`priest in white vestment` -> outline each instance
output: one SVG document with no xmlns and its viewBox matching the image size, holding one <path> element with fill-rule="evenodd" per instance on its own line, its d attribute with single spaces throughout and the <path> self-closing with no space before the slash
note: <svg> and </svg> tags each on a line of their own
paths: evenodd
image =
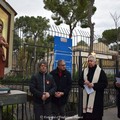
<svg viewBox="0 0 120 120">
<path fill-rule="evenodd" d="M 88 58 L 87 63 L 88 61 L 88 66 L 83 70 L 79 80 L 79 86 L 83 88 L 83 120 L 102 120 L 103 115 L 104 103 L 104 90 L 107 86 L 108 82 L 107 83 L 107 78 L 105 73 L 96 63 L 96 57 L 93 55 L 89 55 Z"/>
</svg>

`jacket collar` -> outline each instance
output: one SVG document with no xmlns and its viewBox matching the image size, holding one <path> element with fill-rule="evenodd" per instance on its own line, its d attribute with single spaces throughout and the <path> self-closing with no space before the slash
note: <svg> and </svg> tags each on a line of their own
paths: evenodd
<svg viewBox="0 0 120 120">
<path fill-rule="evenodd" d="M 58 74 L 59 72 L 58 66 L 55 70 L 55 73 Z M 66 74 L 66 70 L 62 71 L 61 70 L 62 74 Z"/>
</svg>

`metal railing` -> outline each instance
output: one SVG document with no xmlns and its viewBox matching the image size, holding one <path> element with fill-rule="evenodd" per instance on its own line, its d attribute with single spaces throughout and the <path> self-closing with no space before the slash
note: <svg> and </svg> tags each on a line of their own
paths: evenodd
<svg viewBox="0 0 120 120">
<path fill-rule="evenodd" d="M 18 51 L 14 51 L 13 58 L 13 68 L 14 72 L 12 71 L 9 75 L 14 77 L 17 76 L 16 73 L 22 75 L 22 77 L 20 81 L 21 82 L 19 85 L 17 80 L 16 83 L 12 83 L 12 81 L 8 80 L 4 80 L 3 79 L 2 84 L 6 85 L 12 89 L 16 89 L 21 90 L 27 92 L 27 102 L 28 103 L 20 105 L 22 104 L 13 105 L 12 107 L 8 106 L 4 106 L 3 109 L 2 109 L 6 116 L 14 116 L 16 120 L 34 120 L 33 105 L 32 96 L 30 92 L 29 91 L 29 85 L 28 83 L 29 77 L 34 71 L 32 68 L 36 65 L 37 61 L 38 60 L 42 58 L 38 58 L 37 60 L 33 61 L 33 57 L 31 53 L 30 56 L 31 54 L 30 58 L 27 58 L 26 55 L 26 49 L 28 45 L 29 44 L 26 44 L 22 43 L 24 49 L 23 52 L 23 58 L 19 59 L 22 60 L 22 65 L 21 67 L 18 63 L 21 61 L 18 61 L 19 55 L 20 54 L 21 54 L 19 50 Z M 72 62 L 73 68 L 73 75 L 71 76 L 75 77 L 75 75 L 78 71 L 80 66 L 79 65 L 79 55 L 76 55 L 79 51 L 84 52 L 88 52 L 90 41 L 89 33 L 79 30 L 75 29 L 73 32 L 72 40 L 73 42 L 73 64 Z M 69 97 L 68 102 L 66 106 L 66 116 L 69 116 L 74 115 L 78 113 L 78 99 L 79 95 L 78 90 L 78 85 L 77 81 L 73 81 L 73 83 L 71 91 Z M 116 103 L 116 91 L 114 88 L 108 87 L 109 88 L 105 89 L 104 98 L 104 108 L 114 106 Z M 53 26 L 51 26 L 49 30 L 45 31 L 46 35 L 48 34 L 54 37 L 55 36 L 59 36 L 68 38 L 69 36 L 69 30 L 64 28 Z M 108 52 L 110 52 L 104 44 L 100 44 L 98 47 L 96 43 L 98 43 L 98 38 L 100 38 L 100 36 L 94 36 L 94 52 L 96 52 L 104 54 L 111 54 Z M 53 66 L 53 54 L 48 50 L 46 54 L 47 54 L 47 59 L 49 67 L 47 68 L 50 68 L 50 66 Z M 82 45 L 78 46 L 76 45 L 81 41 L 83 41 L 89 45 L 87 47 L 81 44 Z M 115 67 L 115 65 L 112 66 L 104 68 L 104 66 L 102 66 L 104 70 L 105 68 L 107 71 L 112 68 L 112 71 L 114 71 Z M 19 34 L 22 41 L 24 42 L 21 29 Z M 86 59 L 87 58 L 82 58 L 83 63 L 82 64 L 83 66 Z M 9 115 L 9 109 L 11 110 Z M 78 79 L 78 74 L 77 77 L 76 79 Z M 9 119 L 5 119 L 3 120 L 7 120 Z M 32 46 L 35 47 L 37 46 Z M 5 109 L 6 111 L 3 110 Z M 15 76 L 14 74 L 15 72 Z"/>
<path fill-rule="evenodd" d="M 17 84 L 13 85 L 12 83 L 6 82 L 8 83 L 2 83 L 4 84 L 12 89 L 16 89 L 25 91 L 26 93 L 27 91 L 27 103 L 23 104 L 18 104 L 6 106 L 3 107 L 3 112 L 4 114 L 2 115 L 5 115 L 9 117 L 10 116 L 14 116 L 15 120 L 34 120 L 33 104 L 31 92 L 30 94 L 29 89 L 29 85 L 24 83 L 24 87 L 23 84 L 23 83 L 16 85 Z M 79 95 L 78 90 L 78 84 L 77 82 L 73 82 L 72 88 L 69 95 L 68 103 L 66 105 L 66 116 L 70 116 L 78 114 L 78 99 Z M 109 86 L 106 90 L 105 88 L 104 97 L 104 108 L 114 106 L 116 105 L 116 90 L 113 88 L 109 88 Z M 2 119 L 5 120 L 9 120 L 7 119 Z"/>
</svg>

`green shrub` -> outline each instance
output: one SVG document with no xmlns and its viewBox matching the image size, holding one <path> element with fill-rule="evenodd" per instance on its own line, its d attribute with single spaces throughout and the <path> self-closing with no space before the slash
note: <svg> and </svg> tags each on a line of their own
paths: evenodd
<svg viewBox="0 0 120 120">
<path fill-rule="evenodd" d="M 13 105 L 15 106 L 8 105 L 10 106 L 4 106 L 3 109 L 3 120 L 16 120 L 15 115 L 16 114 L 12 114 L 12 110 L 13 108 L 12 107 L 16 108 L 15 107 L 17 106 Z"/>
<path fill-rule="evenodd" d="M 108 81 L 114 81 L 115 78 L 114 74 L 107 74 L 107 77 Z"/>
</svg>

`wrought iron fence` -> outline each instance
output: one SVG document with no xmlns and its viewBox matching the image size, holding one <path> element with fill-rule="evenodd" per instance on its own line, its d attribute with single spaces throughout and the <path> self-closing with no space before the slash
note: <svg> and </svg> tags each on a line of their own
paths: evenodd
<svg viewBox="0 0 120 120">
<path fill-rule="evenodd" d="M 17 85 L 17 84 L 10 83 L 9 80 L 5 82 L 7 82 L 8 83 L 3 82 L 3 84 L 4 84 L 11 88 L 11 89 L 15 89 L 22 90 L 26 92 L 27 92 L 27 103 L 23 104 L 18 104 L 6 106 L 5 105 L 3 109 L 2 109 L 4 114 L 2 115 L 6 114 L 9 118 L 10 115 L 15 117 L 15 120 L 34 120 L 33 104 L 31 92 L 30 94 L 29 89 L 28 82 L 27 84 L 23 83 Z M 79 109 L 78 104 L 79 99 L 78 96 L 79 98 L 78 87 L 79 87 L 77 82 L 73 82 L 71 91 L 70 92 L 68 102 L 66 105 L 66 110 L 65 112 L 66 116 L 70 116 L 78 114 L 78 107 Z M 113 88 L 107 87 L 109 88 L 105 89 L 104 96 L 104 108 L 109 107 L 115 106 L 116 104 L 116 90 L 112 87 Z M 8 120 L 9 119 L 2 119 L 4 120 Z M 6 108 L 6 113 L 5 111 Z M 2 117 L 4 118 L 4 116 Z"/>
<path fill-rule="evenodd" d="M 25 78 L 28 77 L 36 71 L 37 62 L 42 59 L 46 59 L 48 62 L 48 70 L 51 71 L 53 67 L 54 59 L 54 55 L 53 51 L 50 51 L 52 45 L 54 44 L 50 43 L 43 45 L 33 45 L 26 43 L 24 43 L 24 37 L 22 33 L 22 30 L 19 30 L 19 35 L 22 41 L 21 48 L 23 48 L 22 51 L 18 50 L 14 51 L 13 54 L 13 69 L 17 71 L 18 70 L 23 71 L 23 74 Z M 78 60 L 79 53 L 80 51 L 83 58 L 85 58 L 89 50 L 90 40 L 90 36 L 88 32 L 82 31 L 78 29 L 75 29 L 73 32 L 72 39 L 72 43 L 73 59 L 72 63 L 73 67 L 73 71 L 80 66 L 78 66 L 79 58 Z M 109 50 L 109 47 L 102 43 L 97 40 L 101 37 L 96 35 L 94 37 L 94 41 L 93 48 L 94 52 L 99 56 L 103 55 L 107 57 L 104 59 L 112 59 L 112 56 L 116 54 L 116 51 L 113 51 Z M 59 36 L 67 38 L 69 37 L 69 30 L 65 28 L 55 26 L 51 26 L 49 30 L 44 31 L 44 37 L 48 35 L 53 36 L 51 37 L 58 36 Z M 27 50 L 27 46 L 32 47 L 33 51 L 35 47 L 36 48 L 46 49 L 46 53 L 43 57 L 43 55 L 40 55 L 42 56 L 36 55 L 36 58 L 33 54 L 29 54 Z M 21 59 L 20 57 L 20 53 L 22 57 Z M 85 59 L 83 59 L 83 63 L 85 60 Z M 21 62 L 22 62 L 22 64 L 18 64 Z M 114 67 L 116 67 L 115 65 L 114 63 Z M 110 58 L 108 57 L 109 55 L 110 57 Z"/>
<path fill-rule="evenodd" d="M 16 120 L 34 120 L 33 106 L 32 101 L 32 96 L 29 91 L 29 86 L 28 82 L 30 78 L 30 77 L 36 70 L 34 69 L 37 69 L 37 64 L 42 58 L 45 59 L 48 61 L 48 67 L 49 71 L 51 71 L 53 67 L 52 67 L 54 62 L 53 51 L 49 51 L 50 45 L 49 46 L 43 45 L 45 46 L 38 45 L 32 46 L 33 48 L 36 47 L 40 47 L 42 48 L 47 47 L 48 49 L 46 53 L 43 58 L 43 56 L 38 58 L 34 60 L 32 53 L 31 55 L 27 60 L 27 50 L 26 52 L 27 46 L 30 44 L 24 43 L 24 39 L 22 35 L 22 31 L 20 30 L 19 29 L 19 34 L 21 39 L 23 42 L 21 47 L 23 48 L 23 56 L 20 60 L 22 61 L 22 65 L 20 66 L 18 58 L 21 53 L 22 52 L 18 50 L 13 52 L 13 68 L 10 73 L 6 75 L 4 80 L 1 82 L 5 85 L 6 85 L 12 89 L 17 89 L 22 90 L 27 92 L 27 103 L 25 104 L 12 106 L 12 110 L 11 114 L 16 116 Z M 73 32 L 72 40 L 73 42 L 73 59 L 72 66 L 73 71 L 72 75 L 73 79 L 73 84 L 72 89 L 70 93 L 68 102 L 66 106 L 66 116 L 70 115 L 74 115 L 78 113 L 78 90 L 78 86 L 77 82 L 79 78 L 79 56 L 84 53 L 85 54 L 89 51 L 89 47 L 90 41 L 89 33 L 79 30 L 75 29 Z M 116 101 L 115 96 L 116 96 L 116 92 L 114 88 L 108 87 L 109 88 L 105 89 L 104 100 L 104 106 L 107 107 L 115 105 Z M 55 36 L 59 36 L 68 38 L 69 36 L 69 30 L 62 28 L 54 26 L 50 26 L 52 27 L 47 31 L 45 31 L 45 35 L 50 34 L 48 35 Z M 108 47 L 103 44 L 99 44 L 98 41 L 99 36 L 95 36 L 94 39 L 94 52 L 101 54 L 108 55 L 112 56 L 114 52 L 111 53 L 108 48 Z M 98 59 L 98 64 L 104 69 L 106 73 L 110 73 L 114 75 L 115 73 L 115 61 L 114 61 L 111 59 L 107 59 L 108 61 L 105 66 L 104 64 L 105 63 L 100 61 L 104 61 L 104 57 L 103 59 Z M 86 56 L 82 55 L 82 67 L 83 69 L 86 64 Z M 85 41 L 83 42 L 87 43 L 87 46 L 80 44 L 78 47 L 78 43 L 81 41 Z M 112 63 L 112 66 L 107 65 L 108 62 Z M 11 75 L 11 79 L 7 80 L 8 76 L 10 77 Z M 16 79 L 16 82 L 13 83 L 13 79 Z M 9 109 L 7 105 L 7 111 L 9 111 L 10 107 Z M 18 85 L 18 82 L 22 83 Z M 19 75 L 19 79 L 18 81 L 18 77 Z"/>
</svg>

